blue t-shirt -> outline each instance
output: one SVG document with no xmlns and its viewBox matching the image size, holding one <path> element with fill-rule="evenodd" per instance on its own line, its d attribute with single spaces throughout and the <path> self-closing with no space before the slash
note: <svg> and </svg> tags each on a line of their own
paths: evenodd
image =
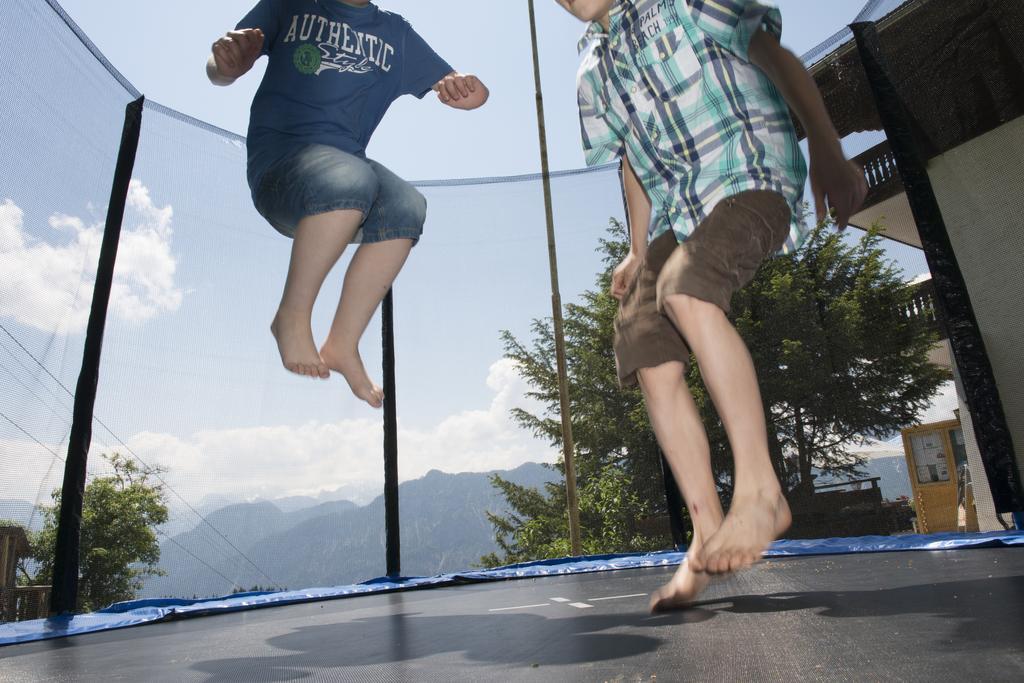
<svg viewBox="0 0 1024 683">
<path fill-rule="evenodd" d="M 403 17 L 370 4 L 357 8 L 337 0 L 261 0 L 238 24 L 236 29 L 260 28 L 266 36 L 262 52 L 270 57 L 265 75 L 252 103 L 248 137 L 248 180 L 254 193 L 267 167 L 300 145 L 325 144 L 362 157 L 371 136 L 393 101 L 406 93 L 422 98 L 435 84 L 454 69 L 438 56 Z"/>
</svg>

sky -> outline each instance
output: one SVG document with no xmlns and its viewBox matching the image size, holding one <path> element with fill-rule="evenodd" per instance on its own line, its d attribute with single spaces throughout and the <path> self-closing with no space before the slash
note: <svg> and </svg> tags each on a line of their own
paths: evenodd
<svg viewBox="0 0 1024 683">
<path fill-rule="evenodd" d="M 403 15 L 454 68 L 478 75 L 491 88 L 491 100 L 485 108 L 472 112 L 455 112 L 434 101 L 404 98 L 393 106 L 367 152 L 406 179 L 455 178 L 536 173 L 539 164 L 527 4 L 526 0 L 387 0 L 379 6 Z M 231 88 L 214 88 L 207 81 L 204 68 L 211 43 L 240 20 L 254 3 L 248 0 L 154 2 L 150 0 L 67 0 L 61 4 L 113 64 L 150 99 L 241 135 L 247 130 L 249 105 L 263 71 L 263 62 Z M 576 110 L 575 85 L 578 40 L 585 27 L 551 0 L 535 0 L 551 168 L 557 170 L 583 167 Z M 864 3 L 857 0 L 783 0 L 777 3 L 784 15 L 783 43 L 798 55 L 811 49 L 851 21 Z"/>
<path fill-rule="evenodd" d="M 346 487 L 362 499 L 380 492 L 381 414 L 353 399 L 341 379 L 318 383 L 288 375 L 280 366 L 269 327 L 287 268 L 288 244 L 253 212 L 244 181 L 244 148 L 234 139 L 147 109 L 116 271 L 98 400 L 92 472 L 104 471 L 97 453 L 128 449 L 148 463 L 164 465 L 169 486 L 192 506 L 210 500 L 309 495 Z M 25 23 L 7 22 L 0 30 L 0 89 L 21 94 L 0 142 L 21 165 L 0 171 L 0 278 L 7 290 L 0 299 L 0 385 L 14 390 L 0 408 L 0 497 L 43 501 L 58 482 L 88 309 L 123 106 L 130 100 L 78 45 L 70 44 L 44 4 L 21 0 Z M 423 187 L 430 206 L 424 239 L 395 285 L 401 479 L 415 478 L 434 468 L 452 472 L 511 468 L 526 461 L 553 461 L 556 452 L 511 422 L 512 407 L 539 408 L 503 351 L 499 331 L 505 329 L 528 341 L 531 321 L 551 314 L 541 183 L 525 182 Z M 480 75 L 493 94 L 478 112 L 455 112 L 434 101 L 405 98 L 394 105 L 370 144 L 369 154 L 410 180 L 511 176 L 540 170 L 526 1 L 394 0 L 382 5 L 403 15 L 455 68 Z M 250 101 L 264 66 L 227 88 L 211 87 L 203 71 L 210 44 L 247 12 L 251 0 L 155 2 L 148 0 L 64 0 L 63 8 L 121 73 L 149 99 L 228 131 L 245 133 Z M 553 183 L 562 298 L 570 303 L 591 286 L 601 263 L 595 247 L 610 217 L 622 217 L 622 203 L 614 170 L 560 176 Z M 551 169 L 569 171 L 583 166 L 575 99 L 576 43 L 583 27 L 551 0 L 538 0 L 537 13 Z M 799 55 L 834 33 L 860 9 L 860 3 L 782 0 L 784 43 Z M 314 315 L 314 333 L 323 336 L 335 306 L 344 262 L 328 279 Z M 374 319 L 361 347 L 372 375 L 380 377 L 379 321 Z M 893 250 L 910 280 L 925 270 L 923 259 L 911 249 Z M 850 156 L 878 142 L 876 133 L 844 140 Z"/>
</svg>

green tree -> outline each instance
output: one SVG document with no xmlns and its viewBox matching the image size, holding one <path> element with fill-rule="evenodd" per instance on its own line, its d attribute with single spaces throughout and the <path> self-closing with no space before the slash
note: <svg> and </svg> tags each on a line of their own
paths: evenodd
<svg viewBox="0 0 1024 683">
<path fill-rule="evenodd" d="M 849 444 L 865 438 L 887 438 L 916 421 L 950 374 L 929 361 L 929 355 L 939 336 L 922 317 L 906 315 L 917 288 L 904 282 L 901 271 L 885 258 L 878 229 L 869 231 L 853 246 L 830 228 L 819 228 L 797 253 L 767 261 L 753 281 L 733 298 L 732 319 L 750 349 L 759 372 L 774 465 L 786 490 L 811 491 L 816 471 L 824 475 L 856 476 L 863 461 L 847 452 Z"/>
<path fill-rule="evenodd" d="M 168 513 L 162 486 L 153 480 L 163 470 L 143 468 L 132 460 L 118 453 L 104 457 L 113 468 L 113 475 L 93 478 L 85 487 L 82 516 L 80 550 L 80 571 L 78 609 L 85 612 L 100 609 L 116 602 L 134 599 L 145 578 L 164 573 L 156 567 L 160 556 L 156 528 L 167 521 Z M 33 537 L 33 556 L 39 567 L 33 582 L 40 584 L 51 583 L 61 494 L 58 489 L 52 495 L 54 505 L 43 508 L 43 529 Z"/>
<path fill-rule="evenodd" d="M 866 437 L 883 437 L 914 421 L 949 374 L 928 362 L 928 353 L 938 339 L 923 320 L 904 314 L 915 291 L 903 282 L 897 267 L 885 261 L 878 233 L 872 230 L 853 246 L 829 228 L 819 228 L 797 253 L 769 260 L 749 285 L 735 296 L 730 316 L 749 347 L 760 375 L 774 464 L 787 491 L 810 488 L 815 472 L 856 475 L 862 462 L 845 451 L 850 443 Z M 618 303 L 608 294 L 611 273 L 628 249 L 628 233 L 622 224 L 612 219 L 607 238 L 599 241 L 605 264 L 594 289 L 583 294 L 581 303 L 566 306 L 565 329 L 583 540 L 585 552 L 630 552 L 668 545 L 665 536 L 643 532 L 645 521 L 666 513 L 658 450 L 639 390 L 618 388 L 612 350 L 613 322 Z M 491 480 L 508 502 L 508 515 L 489 515 L 501 553 L 481 558 L 486 566 L 564 555 L 568 552 L 564 484 L 549 484 L 544 492 L 522 487 L 495 476 Z M 545 410 L 539 416 L 517 408 L 512 415 L 520 425 L 561 448 L 561 429 L 553 334 L 548 319 L 533 322 L 530 346 L 503 331 L 506 355 L 514 360 Z M 687 380 L 708 429 L 713 468 L 721 495 L 728 499 L 733 485 L 728 441 L 700 377 L 699 368 L 694 363 Z"/>
</svg>

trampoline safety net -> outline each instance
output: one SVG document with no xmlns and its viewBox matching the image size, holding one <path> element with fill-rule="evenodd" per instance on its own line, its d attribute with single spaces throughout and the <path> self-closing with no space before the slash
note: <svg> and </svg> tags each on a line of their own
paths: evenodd
<svg viewBox="0 0 1024 683">
<path fill-rule="evenodd" d="M 147 101 L 120 241 L 104 339 L 83 512 L 79 609 L 87 611 L 136 598 L 201 598 L 254 590 L 296 589 L 357 583 L 385 574 L 382 417 L 352 396 L 341 377 L 316 383 L 285 372 L 269 329 L 288 265 L 289 244 L 255 212 L 245 183 L 245 139 Z M 540 176 L 417 182 L 429 205 L 426 233 L 394 286 L 402 575 L 421 576 L 569 555 L 543 189 Z M 936 316 L 928 270 L 919 248 L 876 232 L 822 230 L 799 253 L 771 260 L 734 300 L 732 316 L 759 368 L 772 459 L 795 516 L 790 539 L 1000 529 L 955 382 L 948 345 Z M 2 622 L 45 616 L 59 495 L 98 257 L 126 105 L 140 96 L 54 2 L 15 1 L 0 26 L 0 88 L 6 94 L 0 136 L 6 160 L 0 169 L 0 579 Z M 661 460 L 639 392 L 618 389 L 611 343 L 616 303 L 607 292 L 610 273 L 628 248 L 618 169 L 610 166 L 554 174 L 551 181 L 561 283 L 584 554 L 628 553 L 674 546 Z M 729 443 L 696 367 L 687 377 L 708 427 L 715 480 L 727 506 L 733 483 Z M 331 322 L 352 248 L 328 278 L 314 312 L 313 331 L 321 339 Z M 360 348 L 372 376 L 379 378 L 382 356 L 377 314 Z M 982 297 L 985 320 L 1000 317 L 1000 299 Z M 1004 217 L 1019 228 L 1020 205 Z"/>
</svg>

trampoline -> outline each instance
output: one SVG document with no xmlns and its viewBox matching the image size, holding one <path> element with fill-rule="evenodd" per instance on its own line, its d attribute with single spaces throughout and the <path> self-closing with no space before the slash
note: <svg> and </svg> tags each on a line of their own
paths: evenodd
<svg viewBox="0 0 1024 683">
<path fill-rule="evenodd" d="M 332 457 L 368 460 L 376 445 L 349 438 L 359 422 L 334 423 L 345 410 L 322 397 L 295 431 L 282 414 L 315 401 L 281 382 L 248 338 L 259 308 L 238 314 L 233 288 L 245 288 L 254 302 L 273 298 L 266 273 L 278 268 L 242 183 L 245 139 L 143 98 L 54 1 L 21 4 L 23 10 L 2 35 L 10 46 L 0 80 L 24 102 L 0 137 L 24 167 L 0 172 L 0 201 L 0 213 L 21 258 L 47 253 L 45 225 L 97 237 L 118 224 L 82 226 L 62 212 L 104 196 L 112 176 L 130 196 L 128 238 L 155 247 L 183 277 L 148 303 L 162 320 L 110 314 L 96 416 L 81 418 L 97 434 L 79 437 L 80 483 L 108 472 L 88 450 L 181 455 L 167 489 L 177 497 L 161 541 L 170 583 L 151 582 L 135 594 L 149 597 L 84 615 L 0 623 L 0 681 L 83 681 L 502 680 L 531 681 L 1024 680 L 1024 532 L 929 534 L 909 537 L 910 510 L 925 518 L 921 498 L 880 492 L 875 478 L 813 486 L 843 514 L 814 527 L 826 508 L 804 508 L 802 533 L 830 536 L 891 533 L 896 536 L 779 541 L 752 570 L 716 580 L 689 610 L 649 615 L 648 595 L 667 580 L 684 555 L 678 552 L 595 556 L 412 578 L 384 578 L 330 588 L 304 588 L 316 581 L 356 582 L 385 571 L 390 575 L 456 571 L 495 548 L 473 546 L 439 570 L 437 555 L 450 552 L 429 531 L 472 526 L 484 518 L 491 500 L 475 489 L 447 509 L 440 504 L 454 490 L 440 475 L 398 504 L 397 416 L 392 402 L 385 417 L 385 488 L 372 504 L 329 499 L 330 515 L 295 509 L 238 508 L 258 498 L 278 470 L 261 463 L 240 473 L 237 439 L 275 430 L 302 440 L 327 434 Z M 547 314 L 544 278 L 521 278 L 521 267 L 548 246 L 543 236 L 520 228 L 544 223 L 542 180 L 554 181 L 554 214 L 569 239 L 565 290 L 581 297 L 599 266 L 594 227 L 624 218 L 617 166 L 510 177 L 419 181 L 444 231 L 422 265 L 411 264 L 413 286 L 398 292 L 398 358 L 425 377 L 407 393 L 445 428 L 445 415 L 473 416 L 446 397 L 460 392 L 429 345 L 466 349 L 458 370 L 501 381 L 499 330 L 508 324 L 503 307 L 480 307 L 471 320 L 449 319 L 438 290 L 457 291 L 473 267 L 479 295 L 528 312 L 512 332 L 526 338 L 529 319 Z M 25 305 L 4 349 L 19 365 L 0 393 L 0 442 L 12 455 L 11 490 L 29 490 L 16 513 L 20 534 L 39 529 L 36 507 L 56 485 L 73 411 L 67 398 L 84 349 L 85 308 L 76 296 L 47 302 L 46 315 Z M 957 467 L 920 467 L 917 482 L 955 482 L 963 498 L 950 506 L 955 528 L 1000 529 L 990 496 L 987 527 L 967 518 L 987 472 L 1003 513 L 1019 507 L 1019 479 L 984 349 L 965 334 L 979 332 L 966 295 L 943 324 L 958 333 L 952 343 L 972 407 L 959 400 L 966 430 L 981 438 L 962 454 L 977 475 L 969 504 Z M 864 79 L 852 32 L 844 30 L 804 57 L 821 80 L 854 84 L 832 90 L 869 111 L 829 101 L 833 109 L 848 111 L 844 132 L 883 129 L 874 107 L 876 78 Z M 866 153 L 879 207 L 908 204 L 895 166 L 906 167 L 908 137 L 892 136 Z M 925 0 L 871 0 L 857 18 L 867 55 L 866 23 L 885 25 L 890 49 L 911 23 L 896 21 L 931 5 Z M 665 547 L 682 541 L 681 503 L 666 481 L 667 509 L 643 518 Z M 385 305 L 382 358 L 394 397 L 395 316 L 390 295 Z M 933 258 L 937 292 L 967 292 L 954 261 Z M 948 152 L 979 132 L 925 122 L 945 135 L 930 141 Z M 497 242 L 460 217 L 467 207 L 501 227 Z M 462 466 L 475 454 L 458 439 L 436 450 Z M 216 268 L 225 252 L 248 264 L 236 280 Z M 1021 116 L 1024 99 L 1005 96 L 998 124 Z M 941 43 L 948 20 L 929 13 L 927 40 Z M 963 3 L 979 16 L 999 16 L 990 0 Z M 213 202 L 203 191 L 231 179 L 225 201 Z M 887 531 L 864 530 L 865 508 L 888 525 Z M 939 243 L 935 220 L 926 220 L 922 247 Z M 212 598 L 185 599 L 261 585 L 280 587 Z M 138 160 L 114 159 L 119 133 Z M 995 34 L 1006 35 L 1024 22 L 1018 9 Z M 268 440 L 252 451 L 273 461 L 280 455 Z M 513 407 L 500 402 L 502 384 L 485 419 Z M 63 101 L 78 101 L 76 117 L 63 117 Z M 162 383 L 140 387 L 138 376 L 152 372 Z M 204 297 L 189 298 L 186 282 L 203 286 Z M 1017 392 L 1007 391 L 1008 414 L 1014 418 Z M 981 296 L 989 321 L 1001 309 Z M 916 87 L 900 64 L 901 88 Z M 916 208 L 922 186 L 910 184 Z M 33 449 L 8 447 L 15 437 Z M 918 307 L 934 317 L 934 301 Z"/>
<path fill-rule="evenodd" d="M 1024 549 L 1009 547 L 772 558 L 744 573 L 715 582 L 690 610 L 649 616 L 646 596 L 669 577 L 673 567 L 655 567 L 395 592 L 234 613 L 0 648 L 4 680 L 110 681 L 461 680 L 573 681 L 734 680 L 1012 680 L 1024 677 Z"/>
</svg>

